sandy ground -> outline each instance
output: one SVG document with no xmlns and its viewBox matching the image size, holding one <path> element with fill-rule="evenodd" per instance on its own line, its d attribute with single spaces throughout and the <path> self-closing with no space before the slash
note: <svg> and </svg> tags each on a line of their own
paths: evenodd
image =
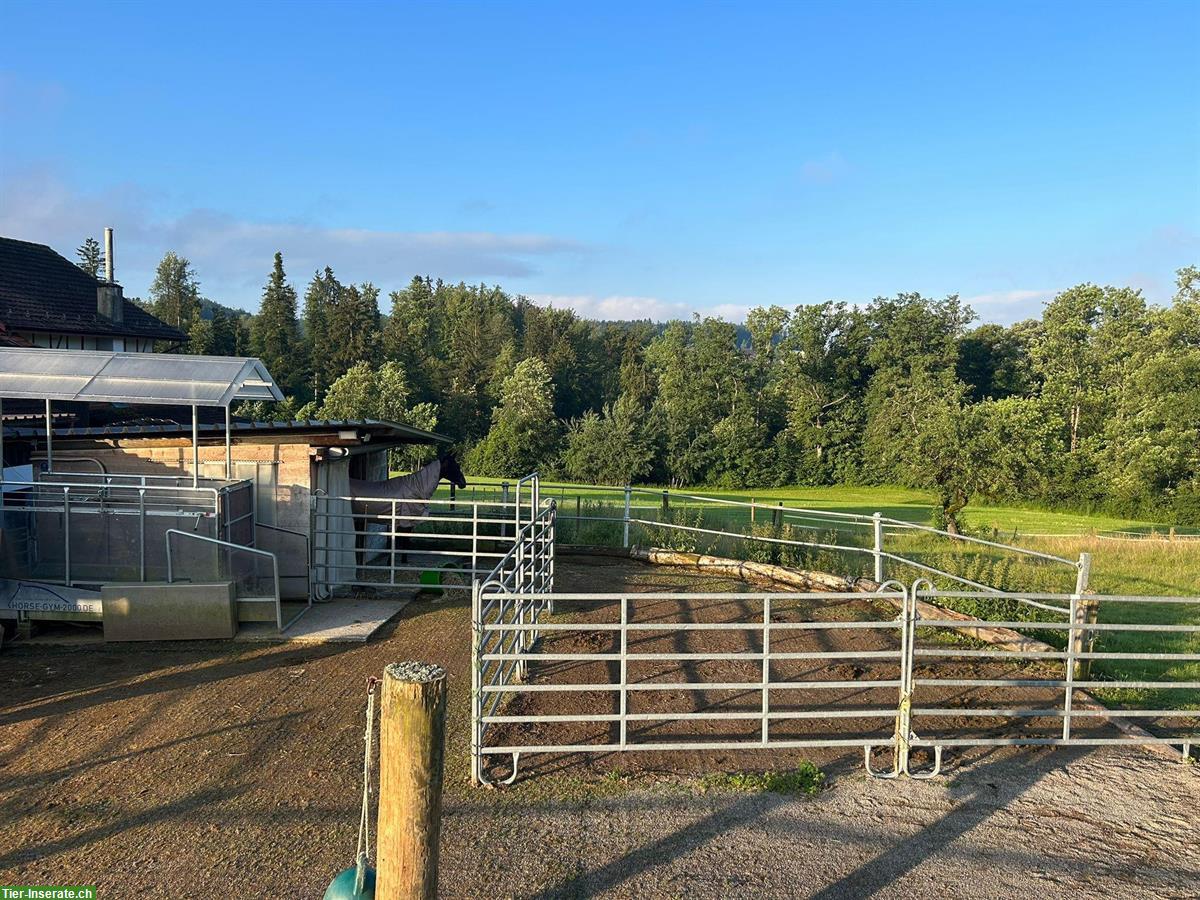
<svg viewBox="0 0 1200 900">
<path fill-rule="evenodd" d="M 451 695 L 441 882 L 446 897 L 751 897 L 990 897 L 1052 892 L 1059 896 L 1200 896 L 1200 841 L 1195 837 L 1200 771 L 1139 751 L 1010 751 L 951 759 L 946 776 L 931 782 L 871 780 L 851 757 L 820 760 L 830 777 L 819 796 L 799 798 L 704 789 L 700 781 L 675 775 L 599 776 L 624 765 L 621 760 L 536 775 L 498 792 L 467 785 L 468 654 L 466 603 L 414 602 L 381 638 L 368 644 L 300 648 L 227 644 L 10 646 L 0 659 L 0 883 L 99 884 L 105 896 L 192 897 L 218 893 L 247 897 L 319 898 L 329 880 L 354 855 L 365 679 L 391 661 L 414 658 L 440 663 L 450 671 Z M 558 566 L 562 589 L 718 590 L 723 584 L 624 563 L 604 571 L 564 559 Z"/>
</svg>

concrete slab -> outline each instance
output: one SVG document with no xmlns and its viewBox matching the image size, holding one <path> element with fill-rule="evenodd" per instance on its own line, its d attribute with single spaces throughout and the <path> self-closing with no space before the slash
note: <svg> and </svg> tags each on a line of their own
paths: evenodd
<svg viewBox="0 0 1200 900">
<path fill-rule="evenodd" d="M 274 623 L 242 623 L 234 641 L 251 642 L 355 643 L 365 642 L 388 621 L 404 609 L 410 600 L 339 599 L 326 603 L 316 604 L 281 634 L 276 631 Z M 284 604 L 284 621 L 300 608 Z"/>
<path fill-rule="evenodd" d="M 105 584 L 101 590 L 103 613 L 103 634 L 106 641 L 140 641 L 230 639 L 237 629 L 232 582 L 194 583 L 147 582 L 130 584 Z"/>
</svg>

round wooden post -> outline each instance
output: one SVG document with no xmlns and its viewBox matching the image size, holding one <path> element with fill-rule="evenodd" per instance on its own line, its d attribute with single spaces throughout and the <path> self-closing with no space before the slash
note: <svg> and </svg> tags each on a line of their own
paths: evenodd
<svg viewBox="0 0 1200 900">
<path fill-rule="evenodd" d="M 445 671 L 439 666 L 415 662 L 389 664 L 384 670 L 380 732 L 380 779 L 377 854 L 377 876 L 376 899 L 381 900 L 432 900 L 437 897 L 437 883 L 447 686 Z"/>
</svg>

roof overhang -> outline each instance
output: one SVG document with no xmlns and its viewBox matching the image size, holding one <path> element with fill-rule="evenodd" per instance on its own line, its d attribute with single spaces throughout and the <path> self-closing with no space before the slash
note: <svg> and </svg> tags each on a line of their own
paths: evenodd
<svg viewBox="0 0 1200 900">
<path fill-rule="evenodd" d="M 453 443 L 452 439 L 444 435 L 385 420 L 358 419 L 354 420 L 302 420 L 267 422 L 232 421 L 230 432 L 239 443 L 253 443 L 256 439 L 266 443 L 299 436 L 336 436 L 344 443 L 361 444 L 373 450 L 394 446 L 418 444 L 429 445 Z M 57 426 L 52 429 L 56 441 L 100 439 L 105 440 L 136 440 L 174 437 L 192 434 L 192 426 L 182 422 L 164 422 L 153 424 L 134 424 L 118 423 L 96 426 Z M 221 439 L 225 433 L 224 425 L 207 423 L 197 425 L 196 433 L 200 439 Z M 14 438 L 39 438 L 45 433 L 41 428 L 8 425 L 5 431 Z"/>
<path fill-rule="evenodd" d="M 236 400 L 283 400 L 283 394 L 262 362 L 256 358 L 197 356 L 165 354 L 13 348 L 0 346 L 0 398 L 109 403 L 227 407 Z"/>
</svg>

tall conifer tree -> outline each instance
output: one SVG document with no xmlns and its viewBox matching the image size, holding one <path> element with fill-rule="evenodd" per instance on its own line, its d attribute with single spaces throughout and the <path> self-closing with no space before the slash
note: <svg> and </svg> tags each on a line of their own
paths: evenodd
<svg viewBox="0 0 1200 900">
<path fill-rule="evenodd" d="M 296 292 L 286 280 L 281 252 L 275 252 L 273 271 L 264 289 L 259 313 L 254 319 L 251 327 L 253 352 L 261 359 L 285 393 L 292 394 L 302 387 L 303 370 L 298 358 L 300 345 Z"/>
</svg>

